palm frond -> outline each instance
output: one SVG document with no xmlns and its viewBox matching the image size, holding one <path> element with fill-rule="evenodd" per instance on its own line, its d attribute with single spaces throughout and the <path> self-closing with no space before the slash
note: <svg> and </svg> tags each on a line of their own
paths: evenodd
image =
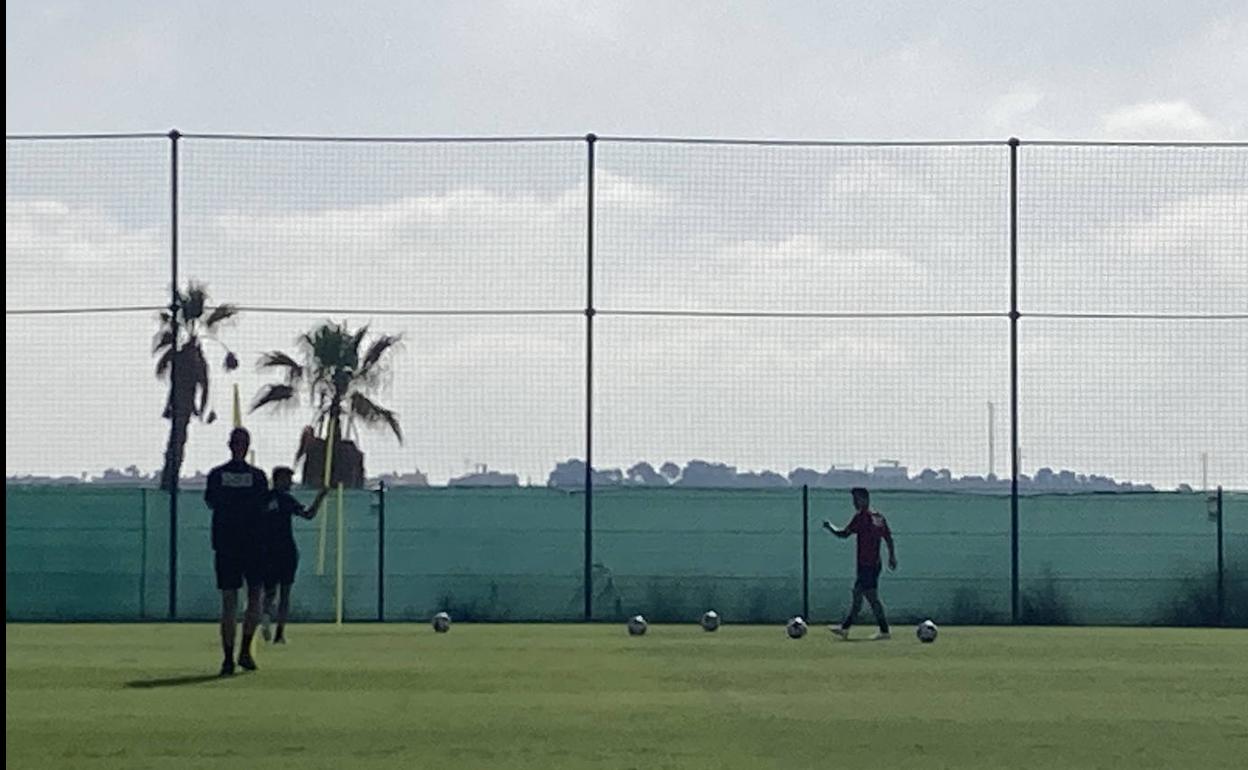
<svg viewBox="0 0 1248 770">
<path fill-rule="evenodd" d="M 171 329 L 164 329 L 155 335 L 153 342 L 153 353 L 157 353 L 166 348 L 172 349 L 176 336 L 175 332 Z"/>
<path fill-rule="evenodd" d="M 354 358 L 357 363 L 359 361 L 360 349 L 370 327 L 366 324 L 360 327 L 350 339 L 349 348 L 350 353 Z"/>
<path fill-rule="evenodd" d="M 376 366 L 387 351 L 399 345 L 402 339 L 402 335 L 381 335 L 369 346 L 360 368 L 361 373 L 368 373 Z"/>
<path fill-rule="evenodd" d="M 281 351 L 271 351 L 261 355 L 258 364 L 259 369 L 283 369 L 288 384 L 292 384 L 302 379 L 304 375 L 304 369 L 301 364 L 288 354 Z"/>
<path fill-rule="evenodd" d="M 175 353 L 172 347 L 168 347 L 157 361 L 156 370 L 157 377 L 164 377 L 171 367 Z"/>
<path fill-rule="evenodd" d="M 198 320 L 202 316 L 208 300 L 206 285 L 192 282 L 189 286 L 187 293 L 182 298 L 181 307 L 183 319 L 187 322 Z"/>
<path fill-rule="evenodd" d="M 292 400 L 297 396 L 294 388 L 288 385 L 280 384 L 270 384 L 263 388 L 252 403 L 249 411 L 253 412 L 267 405 L 287 402 Z"/>
<path fill-rule="evenodd" d="M 352 415 L 359 418 L 365 425 L 374 426 L 383 425 L 390 428 L 400 443 L 403 443 L 403 435 L 396 413 L 377 404 L 361 393 L 355 392 L 350 396 L 349 407 Z"/>
<path fill-rule="evenodd" d="M 211 330 L 214 326 L 238 315 L 240 311 L 236 305 L 228 304 L 222 304 L 215 307 L 204 322 L 207 327 Z"/>
<path fill-rule="evenodd" d="M 345 324 L 341 324 L 331 321 L 326 321 L 301 338 L 301 344 L 307 354 L 310 366 L 321 371 L 329 371 L 346 368 L 354 369 L 354 359 L 358 360 L 351 350 L 351 336 Z"/>
</svg>

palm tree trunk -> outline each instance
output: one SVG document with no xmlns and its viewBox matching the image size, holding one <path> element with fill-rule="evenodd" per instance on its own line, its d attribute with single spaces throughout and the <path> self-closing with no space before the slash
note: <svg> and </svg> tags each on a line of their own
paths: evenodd
<svg viewBox="0 0 1248 770">
<path fill-rule="evenodd" d="M 171 418 L 171 426 L 165 454 L 165 460 L 161 475 L 160 488 L 165 491 L 173 491 L 175 480 L 179 478 L 184 458 L 185 448 L 188 438 L 188 430 L 190 419 L 190 411 L 175 405 Z"/>
<path fill-rule="evenodd" d="M 189 345 L 182 348 L 176 355 L 170 380 L 170 393 L 165 416 L 170 420 L 171 425 L 161 477 L 161 489 L 171 492 L 180 475 L 189 434 L 189 424 L 195 413 L 195 401 L 197 386 L 197 375 L 192 365 L 194 361 L 192 349 Z"/>
</svg>

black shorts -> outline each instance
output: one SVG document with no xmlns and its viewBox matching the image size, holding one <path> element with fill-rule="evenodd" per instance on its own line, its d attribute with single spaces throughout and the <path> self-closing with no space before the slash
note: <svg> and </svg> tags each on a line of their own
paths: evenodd
<svg viewBox="0 0 1248 770">
<path fill-rule="evenodd" d="M 855 590 L 865 591 L 876 590 L 879 584 L 879 579 L 882 569 L 882 565 L 858 565 L 857 570 L 857 578 L 854 586 Z"/>
<path fill-rule="evenodd" d="M 293 548 L 278 548 L 270 551 L 266 559 L 265 578 L 265 588 L 273 589 L 280 585 L 290 585 L 294 582 L 298 564 L 298 550 Z"/>
<path fill-rule="evenodd" d="M 256 549 L 223 549 L 214 552 L 217 587 L 221 590 L 236 590 L 242 587 L 245 580 L 249 586 L 260 586 L 264 578 L 264 567 L 262 555 Z"/>
</svg>

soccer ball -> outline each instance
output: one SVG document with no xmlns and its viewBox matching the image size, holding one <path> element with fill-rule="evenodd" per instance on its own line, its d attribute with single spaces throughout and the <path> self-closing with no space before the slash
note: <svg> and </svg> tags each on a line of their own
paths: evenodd
<svg viewBox="0 0 1248 770">
<path fill-rule="evenodd" d="M 806 623 L 802 617 L 796 616 L 788 621 L 786 625 L 786 632 L 789 637 L 793 639 L 800 639 L 806 635 L 808 628 Z"/>
<path fill-rule="evenodd" d="M 934 622 L 929 619 L 919 624 L 916 629 L 916 635 L 920 642 L 925 643 L 932 643 L 937 639 L 938 629 Z"/>
<path fill-rule="evenodd" d="M 629 619 L 627 626 L 628 633 L 633 636 L 640 636 L 646 633 L 648 625 L 643 616 L 636 615 Z"/>
<path fill-rule="evenodd" d="M 451 622 L 451 618 L 447 612 L 439 612 L 432 617 L 432 626 L 435 631 L 439 633 L 445 633 L 450 630 Z"/>
<path fill-rule="evenodd" d="M 720 626 L 721 621 L 719 615 L 715 611 L 710 610 L 703 615 L 700 622 L 701 627 L 708 632 L 715 632 Z"/>
</svg>

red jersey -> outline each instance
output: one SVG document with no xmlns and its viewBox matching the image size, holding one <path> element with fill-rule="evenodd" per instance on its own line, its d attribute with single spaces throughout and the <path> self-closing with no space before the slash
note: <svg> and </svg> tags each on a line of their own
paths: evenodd
<svg viewBox="0 0 1248 770">
<path fill-rule="evenodd" d="M 891 532 L 884 516 L 876 511 L 868 510 L 858 512 L 851 521 L 847 528 L 849 532 L 857 535 L 857 561 L 860 566 L 877 566 L 881 565 L 880 548 L 881 541 L 891 537 Z"/>
</svg>

